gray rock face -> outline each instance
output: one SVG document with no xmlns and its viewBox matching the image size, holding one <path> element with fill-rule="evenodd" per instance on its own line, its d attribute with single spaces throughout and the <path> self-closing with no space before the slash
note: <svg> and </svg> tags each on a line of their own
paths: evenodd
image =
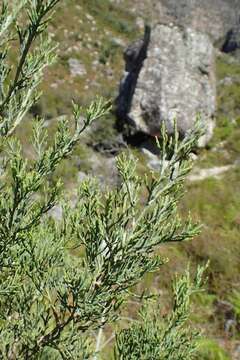
<svg viewBox="0 0 240 360">
<path fill-rule="evenodd" d="M 236 23 L 240 14 L 240 0 L 146 0 L 142 1 L 138 0 L 132 0 L 133 4 L 132 11 L 139 14 L 146 13 L 153 22 L 163 23 L 167 24 L 171 22 L 181 26 L 187 26 L 208 34 L 215 41 L 226 35 L 226 34 Z"/>
<path fill-rule="evenodd" d="M 120 93 L 118 101 L 118 113 L 121 118 L 125 118 L 133 124 L 137 130 L 152 135 L 158 135 L 162 121 L 165 121 L 168 131 L 172 133 L 174 120 L 176 118 L 180 132 L 183 136 L 188 129 L 192 127 L 195 121 L 197 113 L 200 112 L 207 129 L 207 137 L 203 140 L 201 146 L 205 144 L 211 136 L 214 125 L 213 118 L 215 110 L 216 90 L 214 64 L 214 49 L 208 37 L 189 28 L 183 29 L 174 25 L 170 26 L 161 24 L 154 27 L 150 35 L 148 30 L 143 41 L 130 46 L 125 53 L 126 65 L 126 73 L 120 87 Z"/>
<path fill-rule="evenodd" d="M 240 14 L 240 5 L 239 0 L 165 0 L 156 1 L 156 8 L 158 11 L 159 18 L 170 17 L 179 24 L 183 25 L 184 24 L 200 31 L 207 33 L 215 40 L 226 34 L 226 33 L 236 22 L 237 18 L 237 14 Z"/>
</svg>

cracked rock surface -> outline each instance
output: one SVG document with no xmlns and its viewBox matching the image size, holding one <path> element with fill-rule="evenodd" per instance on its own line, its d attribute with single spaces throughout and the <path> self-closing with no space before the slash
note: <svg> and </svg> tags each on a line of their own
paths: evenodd
<svg viewBox="0 0 240 360">
<path fill-rule="evenodd" d="M 168 131 L 172 133 L 174 119 L 177 120 L 179 132 L 183 135 L 192 127 L 196 119 L 196 114 L 200 113 L 207 130 L 206 136 L 201 141 L 201 145 L 205 145 L 211 137 L 214 126 L 213 118 L 215 111 L 216 102 L 215 57 L 214 48 L 208 36 L 189 28 L 184 28 L 173 25 L 158 24 L 153 29 L 146 32 L 144 39 L 131 45 L 125 52 L 126 68 L 125 74 L 120 87 L 120 94 L 118 100 L 118 115 L 135 126 L 136 130 L 155 136 L 159 134 L 161 122 L 165 121 Z"/>
</svg>

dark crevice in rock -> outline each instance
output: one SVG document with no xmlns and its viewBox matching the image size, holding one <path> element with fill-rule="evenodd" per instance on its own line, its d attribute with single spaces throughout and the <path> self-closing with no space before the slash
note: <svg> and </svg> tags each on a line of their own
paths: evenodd
<svg viewBox="0 0 240 360">
<path fill-rule="evenodd" d="M 126 143 L 131 146 L 134 147 L 147 150 L 153 154 L 155 155 L 159 155 L 159 149 L 157 145 L 156 139 L 155 137 L 143 132 L 139 131 L 136 131 L 132 134 L 125 135 L 124 140 L 125 138 Z M 161 137 L 157 137 L 160 141 L 161 143 Z"/>
<path fill-rule="evenodd" d="M 125 141 L 126 139 L 127 144 L 131 145 L 135 147 L 140 147 L 142 144 L 143 143 L 153 138 L 149 135 L 145 133 L 138 131 L 133 134 L 125 135 Z"/>
<path fill-rule="evenodd" d="M 117 128 L 120 131 L 124 131 L 124 126 L 127 122 L 131 127 L 131 119 L 125 114 L 128 114 L 131 107 L 132 100 L 138 79 L 141 70 L 145 59 L 147 58 L 147 52 L 150 40 L 151 32 L 150 26 L 145 26 L 144 38 L 135 42 L 128 47 L 124 53 L 124 58 L 126 65 L 125 69 L 126 75 L 121 82 L 119 91 L 119 95 L 116 101 Z"/>
<path fill-rule="evenodd" d="M 236 50 L 240 49 L 240 17 L 237 24 L 234 28 L 233 28 L 228 31 L 226 35 L 224 43 L 221 50 L 225 53 L 234 53 Z"/>
</svg>

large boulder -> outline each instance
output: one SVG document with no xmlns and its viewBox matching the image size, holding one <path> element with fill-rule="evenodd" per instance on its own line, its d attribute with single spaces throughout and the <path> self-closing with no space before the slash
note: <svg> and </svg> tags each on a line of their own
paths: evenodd
<svg viewBox="0 0 240 360">
<path fill-rule="evenodd" d="M 196 119 L 196 115 L 200 113 L 203 121 L 206 125 L 207 135 L 202 141 L 201 145 L 205 145 L 211 136 L 213 130 L 216 96 L 216 91 L 214 61 L 214 48 L 208 36 L 189 28 L 185 29 L 174 25 L 168 25 L 158 24 L 151 30 L 147 29 L 144 39 L 133 44 L 125 51 L 126 71 L 120 86 L 120 93 L 118 99 L 118 114 L 120 119 L 132 123 L 136 130 L 151 135 L 158 135 L 163 120 L 170 134 L 173 130 L 174 119 L 177 120 L 179 132 L 183 135 L 192 127 Z"/>
</svg>

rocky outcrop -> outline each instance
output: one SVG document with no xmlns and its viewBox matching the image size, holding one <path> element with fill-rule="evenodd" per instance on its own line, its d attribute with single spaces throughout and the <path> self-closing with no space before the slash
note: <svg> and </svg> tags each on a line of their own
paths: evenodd
<svg viewBox="0 0 240 360">
<path fill-rule="evenodd" d="M 226 34 L 226 33 L 235 23 L 237 19 L 236 15 L 240 12 L 240 7 L 239 0 L 165 0 L 156 1 L 156 9 L 158 9 L 159 15 L 159 19 L 166 17 L 171 17 L 176 23 L 189 26 L 197 30 L 207 33 L 215 40 Z"/>
<path fill-rule="evenodd" d="M 120 87 L 120 94 L 118 100 L 118 113 L 119 117 L 133 124 L 136 130 L 152 135 L 158 135 L 162 121 L 165 121 L 168 131 L 172 133 L 174 120 L 177 120 L 179 132 L 183 135 L 193 126 L 198 112 L 201 114 L 207 130 L 207 136 L 200 145 L 204 145 L 211 136 L 213 128 L 213 119 L 215 108 L 216 93 L 214 63 L 214 49 L 208 37 L 189 28 L 184 29 L 174 25 L 167 25 L 159 24 L 154 27 L 151 32 L 147 29 L 143 40 L 133 44 L 125 51 L 126 71 Z"/>
<path fill-rule="evenodd" d="M 215 41 L 225 36 L 228 31 L 235 25 L 240 14 L 240 0 L 146 0 L 142 1 L 136 0 L 132 0 L 133 2 L 132 11 L 140 15 L 144 13 L 154 22 L 169 24 L 171 22 L 177 25 L 190 27 L 194 29 L 208 34 Z"/>
</svg>

